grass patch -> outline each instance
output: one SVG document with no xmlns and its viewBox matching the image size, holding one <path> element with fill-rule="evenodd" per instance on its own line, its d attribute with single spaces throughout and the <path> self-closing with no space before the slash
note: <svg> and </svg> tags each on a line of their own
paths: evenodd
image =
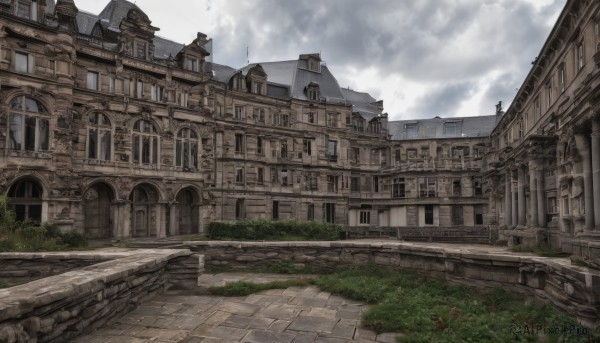
<svg viewBox="0 0 600 343">
<path fill-rule="evenodd" d="M 477 292 L 468 287 L 449 285 L 446 281 L 408 271 L 400 272 L 372 266 L 355 266 L 342 269 L 332 274 L 321 277 L 314 283 L 325 291 L 339 294 L 352 299 L 367 302 L 373 305 L 364 315 L 364 324 L 378 332 L 403 332 L 407 336 L 399 337 L 399 342 L 535 342 L 539 341 L 552 342 L 586 342 L 591 336 L 516 334 L 514 328 L 525 328 L 525 325 L 540 325 L 545 328 L 563 327 L 573 325 L 581 327 L 576 320 L 551 306 L 540 304 L 529 299 L 512 294 L 500 289 L 496 289 L 486 292 Z"/>
<path fill-rule="evenodd" d="M 287 280 L 275 281 L 267 283 L 256 283 L 245 281 L 239 281 L 228 283 L 224 286 L 218 287 L 213 287 L 209 288 L 209 292 L 214 295 L 225 296 L 243 296 L 248 295 L 262 291 L 272 289 L 284 289 L 292 287 L 308 286 L 312 280 L 308 278 L 299 278 Z"/>
<path fill-rule="evenodd" d="M 513 252 L 524 253 L 533 253 L 545 257 L 569 257 L 571 254 L 563 252 L 559 249 L 550 247 L 546 245 L 541 245 L 532 247 L 523 245 L 517 245 L 509 248 L 509 251 Z"/>
<path fill-rule="evenodd" d="M 232 222 L 210 222 L 208 230 L 208 235 L 211 239 L 256 240 L 336 240 L 340 239 L 342 231 L 342 227 L 338 225 L 314 221 L 275 221 L 263 219 L 255 219 Z"/>
</svg>

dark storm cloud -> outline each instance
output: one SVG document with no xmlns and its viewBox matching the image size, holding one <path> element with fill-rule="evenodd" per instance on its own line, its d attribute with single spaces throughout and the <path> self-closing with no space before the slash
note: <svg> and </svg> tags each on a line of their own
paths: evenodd
<svg viewBox="0 0 600 343">
<path fill-rule="evenodd" d="M 407 111 L 409 115 L 416 114 L 421 118 L 432 118 L 436 116 L 445 117 L 449 117 L 454 115 L 462 102 L 472 95 L 474 90 L 475 90 L 476 84 L 468 82 L 462 82 L 460 83 L 444 85 L 438 88 L 432 89 L 425 95 L 419 98 L 415 107 L 410 109 Z M 467 115 L 458 113 L 461 115 Z"/>
<path fill-rule="evenodd" d="M 429 0 L 416 1 L 378 0 L 373 1 L 351 0 L 332 0 L 324 2 L 259 0 L 247 1 L 228 8 L 235 20 L 218 22 L 214 32 L 216 61 L 238 67 L 246 63 L 246 45 L 250 50 L 250 62 L 296 59 L 299 53 L 321 52 L 324 60 L 338 70 L 351 67 L 357 70 L 375 66 L 382 78 L 395 74 L 430 88 L 426 104 L 413 106 L 415 110 L 423 110 L 422 114 L 479 115 L 451 112 L 461 100 L 458 96 L 485 90 L 484 101 L 503 99 L 506 105 L 512 98 L 514 88 L 519 86 L 531 66 L 529 62 L 535 58 L 549 31 L 548 17 L 562 8 L 565 0 L 558 0 L 538 11 L 531 3 L 518 0 L 465 0 L 451 1 Z M 499 84 L 477 84 L 481 80 L 491 78 L 489 73 L 506 73 Z M 341 84 L 351 84 L 360 89 L 360 80 L 352 80 L 352 75 L 336 75 Z"/>
</svg>

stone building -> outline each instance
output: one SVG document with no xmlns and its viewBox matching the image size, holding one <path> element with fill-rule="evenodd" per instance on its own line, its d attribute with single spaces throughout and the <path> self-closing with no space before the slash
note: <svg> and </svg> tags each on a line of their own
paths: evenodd
<svg viewBox="0 0 600 343">
<path fill-rule="evenodd" d="M 492 223 L 500 227 L 504 236 L 513 244 L 549 244 L 584 257 L 600 255 L 600 129 L 600 80 L 598 70 L 600 59 L 600 4 L 596 1 L 568 1 L 514 100 L 491 135 L 489 153 L 485 164 L 484 173 L 489 185 L 489 205 Z"/>
<path fill-rule="evenodd" d="M 600 168 L 595 158 L 597 122 L 597 85 L 598 5 L 592 1 L 569 1 L 516 98 L 507 111 L 488 116 L 389 121 L 381 102 L 362 92 L 342 88 L 319 54 L 301 54 L 296 60 L 256 63 L 237 69 L 210 61 L 211 40 L 203 33 L 187 44 L 173 42 L 155 35 L 159 30 L 139 7 L 125 0 L 111 0 L 98 15 L 78 10 L 73 0 L 0 0 L 0 191 L 7 194 L 18 217 L 57 223 L 63 229 L 73 228 L 96 238 L 161 236 L 202 232 L 211 221 L 257 218 L 319 220 L 337 223 L 360 230 L 375 227 L 399 228 L 498 227 L 513 243 L 546 241 L 567 249 L 597 242 L 595 228 L 600 219 L 600 198 L 594 203 L 594 195 L 600 192 Z"/>
</svg>

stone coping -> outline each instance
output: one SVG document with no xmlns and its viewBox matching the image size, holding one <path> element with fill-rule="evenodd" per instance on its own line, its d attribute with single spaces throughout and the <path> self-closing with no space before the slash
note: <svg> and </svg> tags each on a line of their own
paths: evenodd
<svg viewBox="0 0 600 343">
<path fill-rule="evenodd" d="M 23 253 L 0 253 L 0 260 L 5 259 L 34 259 L 39 258 L 47 260 L 74 259 L 97 259 L 99 263 L 60 274 L 32 281 L 28 283 L 0 290 L 0 322 L 13 318 L 21 318 L 34 309 L 62 300 L 79 293 L 91 293 L 102 291 L 107 283 L 123 278 L 145 269 L 149 269 L 178 257 L 188 256 L 192 254 L 189 250 L 181 249 L 176 250 L 158 249 L 124 250 L 110 250 L 106 251 L 64 252 Z"/>
</svg>

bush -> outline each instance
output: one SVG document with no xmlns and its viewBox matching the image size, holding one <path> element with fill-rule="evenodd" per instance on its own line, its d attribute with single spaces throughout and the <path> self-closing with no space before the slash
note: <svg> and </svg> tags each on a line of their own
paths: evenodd
<svg viewBox="0 0 600 343">
<path fill-rule="evenodd" d="M 262 219 L 255 219 L 232 222 L 213 222 L 209 224 L 208 235 L 214 239 L 260 240 L 296 240 L 300 239 L 307 240 L 335 240 L 339 239 L 342 228 L 338 225 L 326 223 L 311 221 L 302 222 L 298 221 L 273 221 Z"/>
<path fill-rule="evenodd" d="M 66 247 L 70 248 L 74 248 L 83 247 L 87 246 L 87 235 L 79 233 L 73 230 L 60 234 L 59 242 Z"/>
</svg>

